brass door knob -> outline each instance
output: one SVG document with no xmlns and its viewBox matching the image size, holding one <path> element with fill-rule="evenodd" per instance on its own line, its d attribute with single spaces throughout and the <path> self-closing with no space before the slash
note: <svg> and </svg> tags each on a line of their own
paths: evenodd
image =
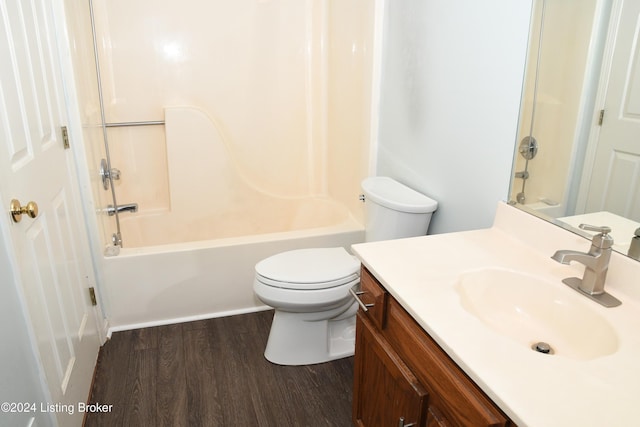
<svg viewBox="0 0 640 427">
<path fill-rule="evenodd" d="M 16 223 L 20 222 L 22 218 L 22 214 L 26 214 L 31 218 L 35 218 L 38 214 L 38 207 L 36 203 L 32 201 L 28 202 L 26 206 L 22 206 L 18 199 L 12 199 L 10 206 L 11 215 L 14 222 Z"/>
</svg>

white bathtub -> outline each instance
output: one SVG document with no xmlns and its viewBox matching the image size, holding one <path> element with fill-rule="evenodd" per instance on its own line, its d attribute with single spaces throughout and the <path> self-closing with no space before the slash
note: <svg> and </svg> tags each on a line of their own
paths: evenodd
<svg viewBox="0 0 640 427">
<path fill-rule="evenodd" d="M 253 294 L 254 265 L 261 259 L 283 251 L 300 248 L 348 246 L 364 241 L 364 227 L 349 215 L 345 216 L 327 210 L 326 216 L 316 216 L 318 227 L 309 222 L 310 214 L 308 209 L 315 204 L 303 203 L 296 212 L 309 214 L 300 216 L 292 213 L 280 224 L 290 227 L 298 225 L 297 230 L 251 234 L 250 230 L 245 230 L 251 235 L 131 248 L 124 247 L 118 256 L 104 258 L 104 272 L 107 285 L 101 292 L 108 313 L 110 332 L 121 330 L 187 321 L 253 311 L 266 308 Z M 255 222 L 272 231 L 258 215 L 244 224 Z M 326 206 L 326 202 L 315 206 Z"/>
<path fill-rule="evenodd" d="M 183 11 L 169 0 L 132 2 L 96 1 L 97 39 L 109 41 L 99 45 L 105 120 L 111 122 L 164 121 L 164 126 L 120 126 L 107 128 L 111 164 L 122 172 L 113 184 L 118 200 L 102 203 L 107 194 L 97 186 L 96 205 L 138 203 L 139 212 L 119 215 L 124 246 L 119 256 L 103 258 L 105 282 L 99 289 L 112 330 L 179 321 L 259 309 L 262 305 L 254 298 L 252 288 L 255 262 L 283 250 L 317 246 L 346 246 L 363 240 L 362 211 L 358 197 L 361 180 L 369 174 L 367 163 L 371 143 L 373 87 L 374 50 L 364 48 L 372 44 L 377 16 L 372 2 L 361 0 L 331 4 L 324 2 L 197 2 L 203 7 Z M 126 14 L 129 22 L 161 22 L 159 33 L 137 32 L 135 38 L 120 16 Z M 185 37 L 181 42 L 203 47 L 190 52 L 187 62 L 170 42 L 177 31 Z M 105 245 L 110 245 L 116 222 L 107 216 L 102 235 Z M 252 31 L 236 31 L 236 26 L 210 24 L 216 20 L 241 24 Z M 94 153 L 90 168 L 99 165 L 100 151 L 92 145 L 87 148 Z M 329 39 L 337 41 L 326 51 L 323 42 Z M 181 14 L 180 23 L 171 18 L 178 9 Z"/>
<path fill-rule="evenodd" d="M 124 248 L 145 248 L 164 245 L 207 240 L 216 240 L 329 227 L 349 223 L 351 215 L 346 207 L 329 198 L 323 197 L 282 198 L 261 193 L 243 185 L 236 192 L 236 200 L 230 203 L 205 209 L 198 207 L 191 209 L 177 206 L 166 212 L 134 215 L 123 213 L 120 220 Z"/>
<path fill-rule="evenodd" d="M 550 204 L 542 201 L 537 202 L 524 204 L 524 207 L 552 218 L 557 218 L 566 215 L 565 210 L 565 206 L 560 203 L 554 203 Z"/>
</svg>

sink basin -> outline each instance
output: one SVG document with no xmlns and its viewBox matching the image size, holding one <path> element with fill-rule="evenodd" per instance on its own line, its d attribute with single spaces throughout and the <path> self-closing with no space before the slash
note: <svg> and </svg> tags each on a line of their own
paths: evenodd
<svg viewBox="0 0 640 427">
<path fill-rule="evenodd" d="M 619 345 L 617 334 L 609 322 L 596 311 L 596 306 L 562 284 L 549 281 L 536 276 L 506 269 L 490 268 L 465 273 L 460 276 L 456 287 L 463 308 L 495 332 L 530 347 L 539 342 L 548 343 L 552 349 L 552 354 L 578 360 L 589 360 L 608 355 L 617 351 Z"/>
</svg>

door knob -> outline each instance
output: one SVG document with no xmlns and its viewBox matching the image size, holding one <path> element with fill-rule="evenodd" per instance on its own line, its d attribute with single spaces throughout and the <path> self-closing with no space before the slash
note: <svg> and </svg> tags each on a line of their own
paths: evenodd
<svg viewBox="0 0 640 427">
<path fill-rule="evenodd" d="M 10 207 L 11 215 L 14 222 L 16 223 L 20 222 L 22 218 L 22 214 L 26 214 L 31 218 L 35 218 L 38 214 L 38 207 L 36 203 L 32 201 L 28 202 L 26 206 L 21 206 L 21 204 L 16 198 L 11 201 Z"/>
</svg>

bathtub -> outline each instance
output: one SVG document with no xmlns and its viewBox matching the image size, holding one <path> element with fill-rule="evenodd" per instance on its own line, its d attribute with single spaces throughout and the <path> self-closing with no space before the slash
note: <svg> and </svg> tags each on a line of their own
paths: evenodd
<svg viewBox="0 0 640 427">
<path fill-rule="evenodd" d="M 203 225 L 185 226 L 183 231 L 187 233 L 194 229 L 200 230 L 184 237 L 192 240 L 182 243 L 155 241 L 150 246 L 140 246 L 136 239 L 143 237 L 147 229 L 163 230 L 162 234 L 169 240 L 178 239 L 179 228 L 169 219 L 163 226 L 161 216 L 144 219 L 127 218 L 122 221 L 125 246 L 117 256 L 104 258 L 104 274 L 107 285 L 102 290 L 102 298 L 108 313 L 110 332 L 250 312 L 267 308 L 253 295 L 254 266 L 259 260 L 283 251 L 311 247 L 346 247 L 364 241 L 364 227 L 337 203 L 324 199 L 297 201 L 297 208 L 291 210 L 292 201 L 284 201 L 269 209 L 264 206 L 259 210 L 246 210 L 249 216 L 244 219 L 237 217 L 233 221 L 237 227 L 227 227 L 220 237 L 211 238 L 216 229 L 214 225 L 208 228 Z M 140 227 L 139 234 L 127 237 L 126 230 Z M 232 229 L 246 231 L 240 235 L 229 236 Z M 269 217 L 274 223 L 265 222 Z M 252 223 L 259 230 L 251 229 Z M 285 210 L 288 214 L 277 215 Z"/>
<path fill-rule="evenodd" d="M 150 188 L 148 183 L 140 194 L 131 193 L 131 182 L 136 180 L 136 165 L 121 164 L 123 179 L 118 182 L 119 203 L 139 203 L 138 213 L 123 213 L 119 216 L 123 243 L 120 254 L 102 259 L 105 285 L 100 287 L 101 299 L 112 331 L 166 324 L 247 312 L 267 308 L 253 296 L 254 266 L 259 260 L 283 251 L 311 247 L 346 247 L 364 241 L 363 208 L 358 199 L 359 185 L 345 183 L 341 190 L 350 196 L 340 201 L 311 185 L 301 188 L 299 179 L 289 178 L 291 185 L 272 186 L 246 165 L 217 123 L 205 111 L 192 107 L 167 107 L 165 111 L 165 137 L 143 147 L 144 152 L 124 151 L 123 159 L 148 159 L 151 146 L 166 152 L 165 160 L 154 157 L 146 163 L 158 169 L 159 173 L 147 172 L 149 176 L 158 177 Z M 129 150 L 137 149 L 143 139 L 135 139 L 137 144 L 123 144 Z M 274 167 L 270 162 L 264 161 L 265 167 Z"/>
<path fill-rule="evenodd" d="M 557 218 L 565 215 L 565 206 L 560 203 L 548 203 L 541 201 L 532 203 L 528 203 L 524 205 L 525 208 L 536 212 L 544 215 L 551 218 Z M 518 206 L 524 206 L 519 203 Z"/>
</svg>

